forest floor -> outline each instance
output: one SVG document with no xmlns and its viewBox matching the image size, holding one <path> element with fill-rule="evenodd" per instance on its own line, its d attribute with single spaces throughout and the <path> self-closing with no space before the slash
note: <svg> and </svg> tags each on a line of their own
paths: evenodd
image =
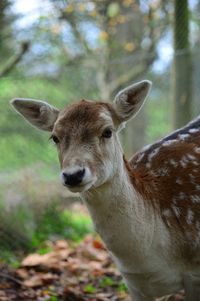
<svg viewBox="0 0 200 301">
<path fill-rule="evenodd" d="M 2 263 L 0 265 L 0 301 L 28 301 L 30 300 L 45 301 L 129 301 L 127 289 L 119 273 L 115 267 L 111 259 L 100 240 L 88 234 L 81 243 L 76 244 L 63 240 L 59 240 L 53 243 L 48 243 L 47 248 L 49 253 L 41 254 L 35 253 L 27 256 L 22 260 L 18 268 L 12 268 Z M 184 300 L 183 294 L 179 294 L 169 299 L 171 301 L 179 301 Z"/>
</svg>

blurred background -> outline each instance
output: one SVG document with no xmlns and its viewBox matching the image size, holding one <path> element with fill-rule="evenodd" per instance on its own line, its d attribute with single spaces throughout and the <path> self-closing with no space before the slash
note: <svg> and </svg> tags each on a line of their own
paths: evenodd
<svg viewBox="0 0 200 301">
<path fill-rule="evenodd" d="M 53 240 L 62 237 L 78 240 L 87 233 L 92 231 L 91 222 L 84 208 L 78 202 L 78 196 L 69 194 L 59 183 L 59 166 L 55 148 L 49 140 L 49 136 L 34 129 L 12 110 L 8 101 L 15 97 L 32 98 L 46 100 L 59 108 L 83 98 L 88 99 L 112 101 L 117 91 L 134 82 L 143 79 L 153 80 L 153 87 L 150 97 L 141 111 L 123 132 L 121 138 L 125 152 L 129 156 L 146 144 L 152 142 L 176 128 L 181 126 L 200 113 L 200 0 L 78 0 L 0 0 L 0 7 L 0 167 L 0 257 L 16 264 L 15 254 L 41 248 L 41 252 L 45 252 L 41 242 L 49 239 Z"/>
</svg>

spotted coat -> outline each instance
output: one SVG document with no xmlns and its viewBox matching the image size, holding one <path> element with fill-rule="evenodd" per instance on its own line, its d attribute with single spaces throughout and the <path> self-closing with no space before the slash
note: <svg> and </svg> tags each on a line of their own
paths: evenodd
<svg viewBox="0 0 200 301">
<path fill-rule="evenodd" d="M 133 184 L 149 205 L 154 207 L 159 213 L 168 228 L 180 230 L 184 244 L 189 246 L 193 245 L 195 248 L 200 246 L 200 117 L 182 128 L 174 132 L 157 142 L 144 148 L 131 158 L 129 162 L 125 160 Z"/>
</svg>

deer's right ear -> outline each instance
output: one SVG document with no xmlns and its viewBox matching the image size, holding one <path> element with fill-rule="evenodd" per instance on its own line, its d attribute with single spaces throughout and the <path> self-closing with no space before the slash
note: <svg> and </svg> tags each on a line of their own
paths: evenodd
<svg viewBox="0 0 200 301">
<path fill-rule="evenodd" d="M 20 99 L 14 99 L 10 102 L 11 104 L 19 114 L 20 114 L 30 123 L 41 130 L 48 131 L 52 131 L 55 122 L 58 116 L 59 112 L 60 111 L 46 102 L 37 100 L 29 99 L 24 99 L 18 98 Z"/>
</svg>

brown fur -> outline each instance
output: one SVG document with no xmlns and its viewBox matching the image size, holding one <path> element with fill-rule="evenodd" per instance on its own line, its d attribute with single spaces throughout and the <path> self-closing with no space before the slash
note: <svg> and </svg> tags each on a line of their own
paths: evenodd
<svg viewBox="0 0 200 301">
<path fill-rule="evenodd" d="M 53 131 L 54 135 L 58 137 L 60 141 L 58 148 L 59 156 L 60 163 L 62 167 L 67 164 L 67 159 L 64 158 L 64 154 L 69 146 L 72 145 L 76 148 L 76 145 L 84 145 L 87 141 L 87 145 L 92 145 L 93 151 L 96 157 L 97 161 L 102 160 L 98 155 L 98 150 L 95 146 L 95 143 L 93 143 L 96 137 L 100 137 L 102 133 L 102 128 L 105 127 L 105 121 L 99 117 L 101 110 L 108 110 L 112 116 L 114 121 L 117 123 L 117 116 L 111 104 L 102 102 L 95 102 L 83 100 L 81 102 L 67 106 L 61 111 L 55 124 Z"/>
<path fill-rule="evenodd" d="M 180 131 L 167 137 L 135 155 L 129 162 L 125 158 L 124 161 L 132 182 L 135 188 L 142 196 L 147 205 L 152 206 L 161 217 L 169 229 L 176 232 L 176 239 L 181 241 L 182 252 L 191 258 L 195 255 L 192 250 L 197 249 L 200 242 L 200 153 L 194 150 L 200 146 L 200 130 L 193 124 L 189 128 L 188 126 L 183 134 L 188 136 L 181 136 Z M 190 128 L 199 130 L 194 133 L 189 133 Z M 165 145 L 166 141 L 170 143 Z"/>
</svg>

